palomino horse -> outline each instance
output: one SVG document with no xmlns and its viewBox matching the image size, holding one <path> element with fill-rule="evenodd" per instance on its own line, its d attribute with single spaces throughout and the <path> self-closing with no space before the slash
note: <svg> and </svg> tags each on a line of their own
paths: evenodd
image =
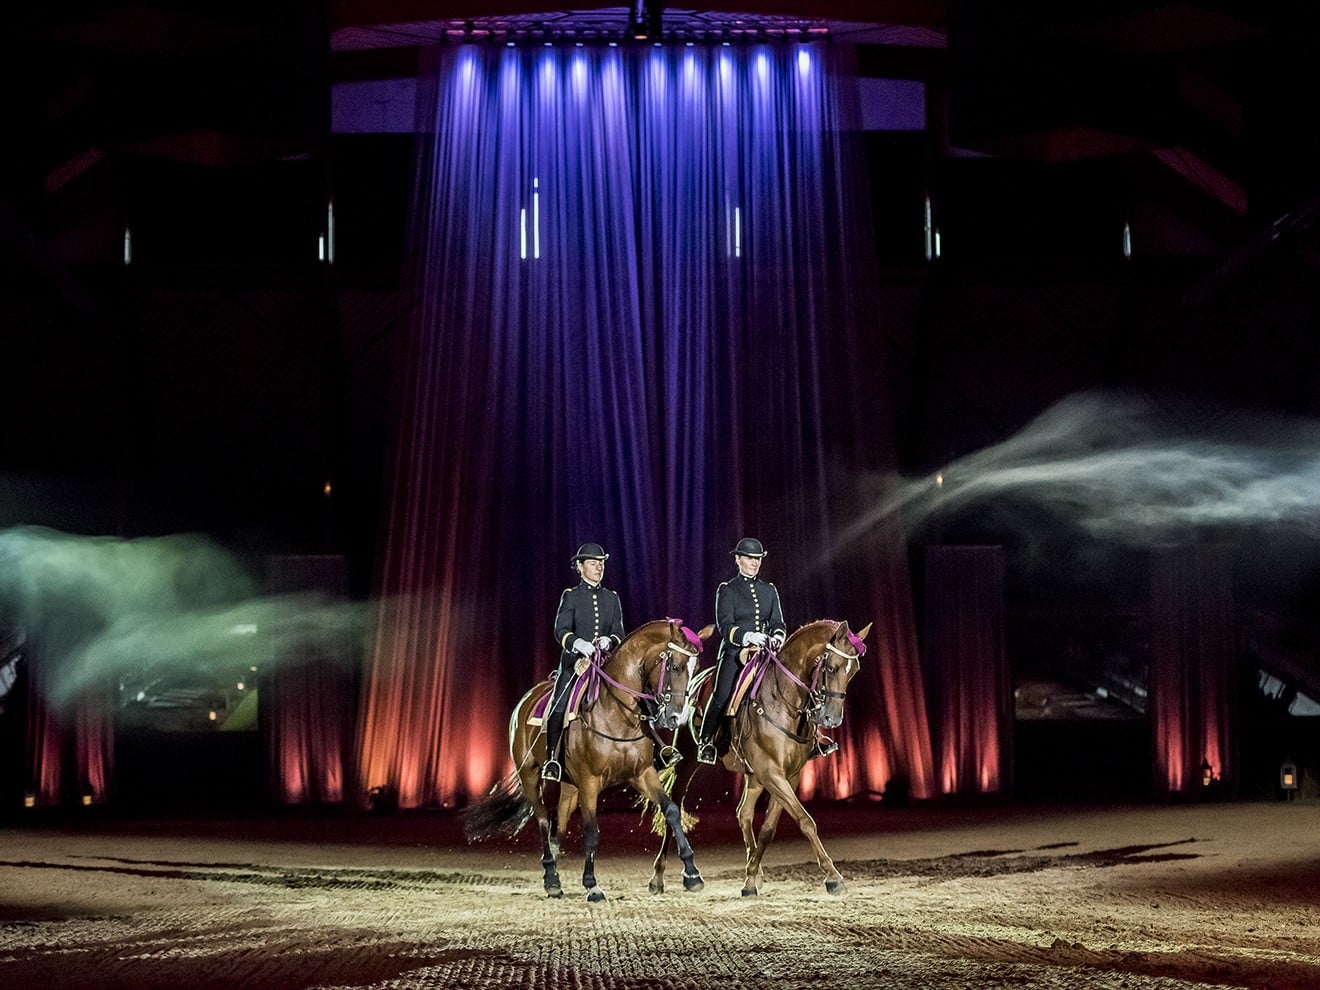
<svg viewBox="0 0 1320 990">
<path fill-rule="evenodd" d="M 736 812 L 746 850 L 746 877 L 742 892 L 745 897 L 757 895 L 763 855 L 773 839 L 780 814 L 787 809 L 814 850 L 829 893 L 843 893 L 844 881 L 821 843 L 815 821 L 797 798 L 796 790 L 816 736 L 815 725 L 831 730 L 842 722 L 846 689 L 859 670 L 870 623 L 858 635 L 850 631 L 846 622 L 819 619 L 796 630 L 776 653 L 768 648 L 752 653 L 748 662 L 751 684 L 731 723 L 729 748 L 722 760 L 725 769 L 743 774 L 744 789 Z M 691 733 L 678 734 L 684 759 L 677 767 L 671 794 L 681 807 L 692 777 L 701 766 L 695 759 L 696 741 Z M 663 835 L 650 884 L 652 890 L 662 889 L 670 825 L 657 819 L 652 819 L 657 833 Z M 763 791 L 770 795 L 759 833 L 753 827 L 755 806 Z M 700 713 L 689 730 L 699 731 Z"/>
<path fill-rule="evenodd" d="M 642 725 L 642 700 L 654 702 L 658 710 L 656 728 L 675 730 L 687 715 L 689 686 L 704 639 L 711 637 L 713 626 L 696 635 L 675 619 L 652 621 L 631 632 L 611 655 L 598 654 L 569 697 L 580 696 L 576 717 L 565 724 L 562 764 L 566 775 L 560 786 L 557 821 L 552 821 L 544 799 L 540 770 L 546 759 L 545 732 L 529 722 L 538 702 L 551 691 L 551 680 L 539 682 L 517 703 L 510 719 L 510 753 L 516 768 L 484 799 L 464 812 L 465 831 L 470 842 L 498 835 L 515 836 L 533 815 L 538 822 L 543 844 L 544 887 L 549 897 L 563 896 L 557 866 L 560 837 L 575 806 L 581 810 L 585 861 L 582 882 L 590 902 L 606 899 L 597 883 L 594 866 L 599 837 L 597 810 L 599 795 L 607 787 L 626 782 L 657 807 L 674 834 L 684 867 L 684 888 L 698 891 L 705 885 L 681 825 L 679 806 L 668 796 L 653 765 L 653 741 Z"/>
</svg>

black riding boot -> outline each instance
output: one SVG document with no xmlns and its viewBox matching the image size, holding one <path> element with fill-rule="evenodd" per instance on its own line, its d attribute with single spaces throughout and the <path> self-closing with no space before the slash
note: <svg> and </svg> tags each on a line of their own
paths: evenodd
<svg viewBox="0 0 1320 990">
<path fill-rule="evenodd" d="M 701 763 L 713 765 L 718 761 L 719 751 L 717 743 L 724 725 L 725 717 L 724 711 L 728 703 L 728 694 L 722 697 L 717 679 L 716 689 L 709 699 L 703 715 L 698 743 L 697 760 Z"/>
<path fill-rule="evenodd" d="M 553 711 L 549 716 L 546 725 L 547 757 L 542 769 L 541 776 L 543 780 L 552 781 L 560 781 L 562 777 L 562 767 L 559 761 L 560 747 L 563 730 L 564 714 L 559 711 Z"/>
</svg>

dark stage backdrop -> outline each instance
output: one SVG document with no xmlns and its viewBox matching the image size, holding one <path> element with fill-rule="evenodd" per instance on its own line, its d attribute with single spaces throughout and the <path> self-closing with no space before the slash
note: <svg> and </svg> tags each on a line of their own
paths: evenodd
<svg viewBox="0 0 1320 990">
<path fill-rule="evenodd" d="M 402 807 L 457 804 L 484 792 L 509 769 L 507 717 L 520 694 L 551 670 L 557 655 L 551 624 L 561 590 L 576 580 L 568 560 L 579 543 L 598 540 L 611 553 L 604 582 L 621 593 L 626 627 L 672 615 L 696 629 L 713 620 L 715 585 L 735 572 L 729 550 L 742 535 L 758 536 L 771 551 L 762 574 L 779 586 L 790 628 L 821 617 L 876 624 L 863 670 L 850 691 L 839 757 L 808 767 L 803 796 L 839 797 L 882 789 L 900 773 L 916 798 L 933 794 L 933 775 L 904 546 L 896 527 L 835 547 L 832 539 L 865 504 L 864 478 L 891 465 L 869 214 L 849 165 L 851 150 L 831 44 L 732 47 L 448 46 L 432 54 L 415 209 L 417 313 L 404 370 L 405 415 L 398 443 L 378 636 L 364 673 L 359 729 L 359 789 L 394 787 Z"/>
<path fill-rule="evenodd" d="M 1154 743 L 1154 787 L 1156 795 L 1194 792 L 1202 788 L 1202 764 L 1208 762 L 1214 779 L 1231 792 L 1236 783 L 1236 643 L 1233 621 L 1232 548 L 1224 544 L 1159 547 L 1151 557 L 1151 661 L 1149 694 Z"/>
</svg>

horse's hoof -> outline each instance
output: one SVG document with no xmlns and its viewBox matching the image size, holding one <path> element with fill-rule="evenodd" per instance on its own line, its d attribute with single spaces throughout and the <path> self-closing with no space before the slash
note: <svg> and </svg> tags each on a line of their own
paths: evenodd
<svg viewBox="0 0 1320 990">
<path fill-rule="evenodd" d="M 693 876 L 683 875 L 683 884 L 686 891 L 693 892 L 698 892 L 704 890 L 704 878 L 699 874 Z"/>
<path fill-rule="evenodd" d="M 759 896 L 759 891 L 755 888 L 743 888 L 740 894 L 744 897 L 755 897 Z"/>
<path fill-rule="evenodd" d="M 606 900 L 606 896 L 602 890 L 598 887 L 593 887 L 586 893 L 588 903 L 599 903 Z"/>
<path fill-rule="evenodd" d="M 843 880 L 826 881 L 825 885 L 827 893 L 834 895 L 840 895 L 844 893 L 846 888 L 845 884 Z"/>
<path fill-rule="evenodd" d="M 652 894 L 664 894 L 664 887 L 663 883 L 658 883 L 654 881 L 648 882 L 648 891 Z"/>
<path fill-rule="evenodd" d="M 550 898 L 562 898 L 563 894 L 562 888 L 558 886 L 553 887 L 546 887 L 546 895 Z"/>
</svg>

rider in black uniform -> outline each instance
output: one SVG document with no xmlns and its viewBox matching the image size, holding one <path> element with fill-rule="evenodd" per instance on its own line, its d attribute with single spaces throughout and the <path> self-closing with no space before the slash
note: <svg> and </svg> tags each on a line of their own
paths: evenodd
<svg viewBox="0 0 1320 990">
<path fill-rule="evenodd" d="M 787 636 L 779 595 L 774 585 L 759 579 L 759 570 L 767 552 L 756 538 L 742 538 L 732 552 L 739 571 L 737 576 L 720 584 L 716 594 L 716 628 L 720 641 L 714 689 L 703 715 L 697 758 L 700 763 L 714 764 L 718 757 L 715 741 L 724 723 L 725 713 L 741 663 L 741 653 L 744 648 L 770 646 L 777 651 L 783 644 Z M 813 747 L 811 757 L 826 755 L 837 750 L 837 743 L 821 735 Z"/>
<path fill-rule="evenodd" d="M 580 575 L 580 583 L 563 591 L 554 623 L 555 636 L 561 650 L 547 722 L 547 759 L 542 769 L 542 779 L 559 781 L 563 770 L 559 760 L 568 690 L 576 675 L 584 672 L 597 647 L 605 652 L 617 648 L 623 640 L 624 632 L 619 595 L 601 584 L 608 555 L 598 543 L 582 544 L 571 563 Z"/>
</svg>

